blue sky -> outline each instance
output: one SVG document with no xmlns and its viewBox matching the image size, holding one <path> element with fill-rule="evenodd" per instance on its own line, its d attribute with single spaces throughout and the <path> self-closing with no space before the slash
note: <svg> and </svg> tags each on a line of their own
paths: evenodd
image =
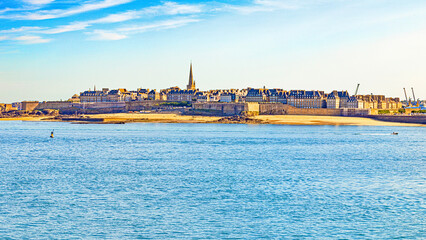
<svg viewBox="0 0 426 240">
<path fill-rule="evenodd" d="M 189 63 L 193 60 L 195 81 L 200 90 L 231 88 L 260 87 L 291 89 L 348 90 L 353 94 L 357 83 L 361 83 L 360 94 L 382 94 L 399 97 L 403 96 L 402 88 L 414 88 L 418 98 L 426 99 L 426 1 L 346 0 L 256 0 L 234 1 L 153 1 L 129 0 L 28 0 L 14 1 L 2 0 L 0 6 L 0 103 L 27 100 L 64 100 L 95 85 L 99 87 L 135 89 L 139 88 L 161 89 L 173 86 L 185 87 L 187 83 Z"/>
</svg>

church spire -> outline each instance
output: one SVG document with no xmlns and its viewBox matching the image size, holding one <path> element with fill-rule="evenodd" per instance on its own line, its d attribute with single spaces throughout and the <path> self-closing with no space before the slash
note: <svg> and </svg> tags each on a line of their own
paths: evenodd
<svg viewBox="0 0 426 240">
<path fill-rule="evenodd" d="M 190 66 L 189 81 L 187 86 L 187 90 L 195 90 L 195 83 L 193 79 L 192 65 L 192 61 L 191 60 Z"/>
</svg>

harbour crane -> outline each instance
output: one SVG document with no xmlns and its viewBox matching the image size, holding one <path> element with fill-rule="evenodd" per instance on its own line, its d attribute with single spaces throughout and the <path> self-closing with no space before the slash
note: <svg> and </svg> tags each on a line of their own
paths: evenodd
<svg viewBox="0 0 426 240">
<path fill-rule="evenodd" d="M 413 88 L 412 86 L 411 90 L 412 88 L 413 100 L 415 102 L 417 102 L 417 100 L 416 100 Z M 417 105 L 417 104 L 416 103 L 416 105 Z"/>
<path fill-rule="evenodd" d="M 407 106 L 411 105 L 409 103 L 409 101 L 407 97 L 406 90 L 407 89 L 403 88 L 406 100 L 406 102 Z"/>
<path fill-rule="evenodd" d="M 358 82 L 356 90 L 354 95 L 356 96 L 357 95 L 360 84 Z"/>
</svg>

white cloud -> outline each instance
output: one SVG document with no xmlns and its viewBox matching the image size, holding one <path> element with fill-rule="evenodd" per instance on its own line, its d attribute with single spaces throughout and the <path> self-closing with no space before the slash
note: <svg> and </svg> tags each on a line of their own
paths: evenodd
<svg viewBox="0 0 426 240">
<path fill-rule="evenodd" d="M 13 39 L 22 42 L 24 44 L 31 44 L 46 43 L 51 41 L 51 39 L 43 39 L 43 38 L 39 36 L 35 36 L 28 35 L 24 36 L 20 36 Z"/>
<path fill-rule="evenodd" d="M 43 5 L 48 4 L 54 1 L 55 0 L 23 0 L 24 2 L 34 5 Z"/>
<path fill-rule="evenodd" d="M 6 30 L 0 30 L 0 33 L 11 33 L 24 32 L 28 32 L 35 31 L 43 29 L 44 28 L 38 27 L 32 27 L 25 26 L 18 28 L 14 28 Z"/>
<path fill-rule="evenodd" d="M 202 5 L 194 5 L 184 4 L 180 4 L 173 2 L 165 2 L 160 8 L 159 6 L 159 11 L 167 15 L 189 14 L 199 13 L 202 12 Z"/>
<path fill-rule="evenodd" d="M 0 36 L 0 41 L 3 41 L 8 39 L 8 37 L 6 36 Z"/>
<path fill-rule="evenodd" d="M 50 34 L 55 34 L 68 32 L 82 30 L 90 26 L 90 24 L 86 22 L 76 22 L 67 25 L 59 26 L 58 27 L 42 31 L 39 31 L 39 33 Z"/>
<path fill-rule="evenodd" d="M 135 33 L 139 33 L 148 31 L 153 30 L 157 30 L 175 28 L 183 26 L 189 23 L 197 22 L 199 21 L 198 19 L 184 18 L 183 19 L 179 19 L 169 20 L 159 22 L 151 24 L 141 25 L 139 25 L 128 27 L 118 29 L 116 30 L 120 32 Z"/>
<path fill-rule="evenodd" d="M 140 17 L 139 13 L 136 11 L 127 11 L 127 12 L 115 14 L 111 14 L 105 17 L 98 19 L 90 21 L 88 22 L 93 23 L 113 23 L 122 22 L 138 18 Z"/>
<path fill-rule="evenodd" d="M 91 35 L 90 40 L 120 40 L 126 38 L 131 34 L 143 33 L 143 32 L 175 28 L 180 27 L 191 23 L 200 21 L 197 19 L 192 19 L 184 18 L 182 19 L 168 20 L 150 24 L 138 25 L 128 26 L 130 27 L 119 28 L 111 31 L 101 30 L 95 30 L 92 32 L 87 34 Z"/>
<path fill-rule="evenodd" d="M 132 10 L 120 13 L 112 14 L 96 19 L 87 21 L 75 22 L 50 28 L 36 27 L 28 27 L 26 26 L 4 30 L 0 30 L 0 33 L 11 34 L 6 38 L 13 39 L 27 43 L 42 43 L 51 41 L 51 39 L 44 39 L 38 36 L 32 36 L 32 34 L 58 34 L 68 32 L 83 30 L 95 24 L 103 24 L 123 22 L 144 17 L 160 16 L 183 15 L 194 14 L 203 12 L 204 5 L 196 4 L 179 4 L 175 2 L 164 2 L 163 4 L 145 8 L 138 10 Z M 94 30 L 90 35 L 92 40 L 118 40 L 126 38 L 128 34 L 140 33 L 141 32 L 179 27 L 199 20 L 192 18 L 181 18 L 141 25 L 135 25 L 110 31 L 102 30 Z M 31 13 L 27 13 L 17 16 L 13 16 L 17 19 L 45 19 L 61 17 L 101 8 L 113 5 L 129 2 L 134 0 L 102 0 L 104 1 L 93 3 L 87 3 L 75 8 L 64 10 L 43 10 Z M 16 33 L 24 34 L 24 36 L 15 36 Z M 41 4 L 42 0 L 37 1 L 33 1 Z M 45 0 L 46 4 L 49 1 Z"/>
<path fill-rule="evenodd" d="M 301 7 L 303 3 L 302 3 L 298 1 L 280 0 L 254 0 L 252 4 L 250 5 L 243 6 L 231 5 L 227 5 L 224 9 L 233 10 L 239 12 L 243 14 L 250 14 L 258 12 L 269 12 L 279 10 L 292 10 L 297 9 Z"/>
<path fill-rule="evenodd" d="M 40 8 L 39 6 L 34 6 L 34 5 L 32 6 L 27 6 L 19 8 L 5 8 L 0 10 L 0 14 L 7 13 L 5 12 L 10 12 L 27 11 L 31 11 L 36 10 Z M 5 18 L 4 16 L 3 18 Z"/>
<path fill-rule="evenodd" d="M 35 12 L 31 13 L 31 12 L 20 14 L 10 15 L 6 15 L 0 16 L 0 18 L 8 19 L 21 20 L 41 20 L 58 18 L 65 17 L 73 15 L 90 11 L 97 10 L 110 7 L 127 3 L 134 0 L 103 0 L 96 2 L 87 2 L 79 6 L 67 9 L 42 10 Z"/>
<path fill-rule="evenodd" d="M 164 4 L 152 7 L 148 7 L 138 11 L 132 10 L 121 13 L 115 14 L 111 14 L 105 17 L 93 20 L 77 22 L 74 22 L 67 25 L 63 25 L 48 29 L 44 29 L 40 27 L 28 27 L 14 28 L 7 30 L 0 30 L 0 33 L 32 32 L 44 34 L 56 34 L 68 32 L 75 31 L 83 30 L 95 24 L 117 23 L 131 20 L 140 18 L 146 15 L 156 15 L 160 16 L 167 15 L 174 15 L 185 14 L 198 13 L 202 11 L 200 5 L 179 4 L 172 2 L 165 2 Z M 144 28 L 156 27 L 155 23 L 154 25 L 144 25 Z M 172 23 L 177 24 L 177 22 L 167 22 Z M 178 22 L 182 23 L 182 19 Z M 164 21 L 162 24 L 165 25 Z M 114 36 L 113 38 L 118 37 Z"/>
<path fill-rule="evenodd" d="M 93 40 L 119 40 L 127 38 L 127 36 L 119 33 L 107 31 L 101 30 L 96 30 L 91 33 L 89 33 L 89 35 L 93 35 L 88 39 Z"/>
</svg>

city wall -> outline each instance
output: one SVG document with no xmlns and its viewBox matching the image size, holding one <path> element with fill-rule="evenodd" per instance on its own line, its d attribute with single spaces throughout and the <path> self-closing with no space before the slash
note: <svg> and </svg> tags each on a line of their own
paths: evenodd
<svg viewBox="0 0 426 240">
<path fill-rule="evenodd" d="M 144 110 L 163 109 L 169 109 L 173 107 L 173 106 L 166 105 L 162 105 L 162 103 L 166 103 L 168 101 L 162 101 L 149 100 L 145 101 L 140 101 L 130 102 L 126 102 L 126 110 L 129 111 L 140 111 Z"/>
<path fill-rule="evenodd" d="M 394 122 L 411 123 L 422 124 L 426 124 L 426 116 L 406 116 L 388 115 L 371 115 L 367 117 L 382 121 Z"/>
<path fill-rule="evenodd" d="M 335 116 L 366 116 L 370 114 L 374 114 L 374 111 L 367 109 L 338 109 L 316 108 L 304 109 L 306 108 L 296 108 L 287 104 L 277 103 L 256 103 L 252 102 L 236 103 L 207 102 L 205 103 L 192 103 L 192 110 L 187 113 L 190 114 L 228 116 L 239 115 L 243 114 L 250 115 L 254 115 L 258 114 L 265 115 L 312 115 Z M 50 109 L 58 109 L 63 114 L 88 113 L 88 114 L 105 113 L 118 113 L 132 111 L 136 111 L 160 109 L 172 109 L 176 106 L 170 105 L 165 105 L 166 101 L 147 101 L 125 102 L 115 102 L 75 103 L 67 101 L 53 101 L 49 102 L 40 102 L 36 108 L 37 110 Z"/>
<path fill-rule="evenodd" d="M 161 105 L 167 101 L 146 101 L 124 102 L 85 102 L 81 103 L 79 102 L 75 103 L 67 101 L 50 101 L 48 102 L 43 102 L 37 105 L 37 110 L 50 109 L 56 109 L 60 111 L 60 113 L 66 114 L 83 113 L 93 114 L 100 113 L 117 113 L 131 111 L 151 110 L 156 109 L 171 109 L 176 106 L 170 105 Z"/>
<path fill-rule="evenodd" d="M 24 101 L 22 102 L 21 103 L 21 107 L 23 111 L 32 111 L 36 109 L 39 104 L 39 102 L 37 101 Z"/>
<path fill-rule="evenodd" d="M 76 103 L 65 101 L 52 101 L 50 102 L 43 102 L 39 104 L 36 108 L 38 110 L 51 109 L 55 109 L 59 110 L 61 114 L 70 114 L 81 113 L 85 114 L 108 113 L 115 113 L 126 112 L 126 104 L 123 102 L 107 102 L 85 103 Z"/>
<path fill-rule="evenodd" d="M 193 103 L 192 106 L 194 113 L 199 113 L 203 115 L 223 115 L 227 116 L 240 115 L 243 113 L 248 113 L 246 114 L 254 113 L 258 113 L 259 111 L 259 104 L 257 103 L 223 103 L 216 102 L 212 103 Z"/>
<path fill-rule="evenodd" d="M 72 102 L 64 101 L 51 101 L 47 102 L 40 102 L 36 108 L 36 110 L 53 109 L 58 109 L 58 110 L 72 107 Z"/>
<path fill-rule="evenodd" d="M 249 113 L 256 113 L 262 115 L 311 115 L 334 116 L 366 116 L 370 114 L 372 110 L 366 109 L 338 109 L 316 108 L 304 109 L 306 108 L 297 108 L 286 104 L 278 103 L 212 103 L 206 102 L 208 103 L 194 103 L 193 106 L 194 113 L 198 113 L 204 115 L 240 115 L 244 112 Z"/>
</svg>

